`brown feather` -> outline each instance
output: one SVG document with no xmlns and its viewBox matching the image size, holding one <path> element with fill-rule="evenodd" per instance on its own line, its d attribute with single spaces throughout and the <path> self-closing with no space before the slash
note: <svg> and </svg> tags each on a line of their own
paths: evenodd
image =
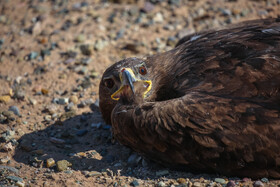
<svg viewBox="0 0 280 187">
<path fill-rule="evenodd" d="M 216 172 L 227 175 L 254 177 L 280 177 L 280 19 L 267 19 L 247 22 L 233 26 L 227 29 L 205 32 L 182 39 L 173 50 L 143 59 L 126 59 L 115 64 L 106 70 L 100 84 L 100 108 L 106 122 L 111 123 L 115 138 L 124 144 L 152 159 L 166 165 L 178 167 L 193 171 Z M 119 68 L 124 67 L 133 67 L 144 62 L 148 71 L 147 77 L 152 80 L 153 86 L 146 99 L 133 98 L 126 103 L 121 100 L 117 102 L 111 100 L 110 95 L 115 92 L 117 88 L 109 89 L 105 87 L 103 78 L 110 75 L 115 76 L 115 85 L 120 85 L 118 76 Z"/>
</svg>

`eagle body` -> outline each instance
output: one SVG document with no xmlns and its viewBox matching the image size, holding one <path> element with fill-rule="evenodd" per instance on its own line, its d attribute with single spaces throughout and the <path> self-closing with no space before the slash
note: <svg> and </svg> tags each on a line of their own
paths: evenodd
<svg viewBox="0 0 280 187">
<path fill-rule="evenodd" d="M 106 122 L 111 124 L 114 136 L 118 141 L 151 159 L 171 167 L 181 168 L 190 171 L 217 173 L 230 176 L 265 177 L 280 178 L 280 19 L 274 19 L 256 20 L 242 23 L 225 29 L 209 31 L 186 37 L 180 40 L 175 48 L 169 51 L 142 59 L 136 58 L 128 58 L 114 64 L 105 71 L 100 84 L 100 109 Z M 120 73 L 125 68 L 131 68 L 139 79 L 151 80 L 151 89 L 142 97 L 143 90 L 136 88 L 132 95 L 122 94 L 117 101 L 109 97 L 121 87 Z M 138 76 L 136 69 L 141 66 L 145 68 L 145 74 Z"/>
</svg>

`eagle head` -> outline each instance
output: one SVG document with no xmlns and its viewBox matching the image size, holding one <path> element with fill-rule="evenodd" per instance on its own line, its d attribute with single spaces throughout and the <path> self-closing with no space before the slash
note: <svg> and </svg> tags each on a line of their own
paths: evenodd
<svg viewBox="0 0 280 187">
<path fill-rule="evenodd" d="M 137 58 L 129 58 L 123 60 L 116 63 L 110 67 L 105 71 L 101 80 L 99 89 L 100 105 L 100 109 L 104 119 L 105 119 L 106 123 L 111 124 L 111 113 L 115 106 L 118 102 L 124 104 L 130 104 L 142 101 L 148 96 L 150 91 L 152 87 L 152 82 L 149 78 L 149 72 L 145 62 L 141 59 Z"/>
</svg>

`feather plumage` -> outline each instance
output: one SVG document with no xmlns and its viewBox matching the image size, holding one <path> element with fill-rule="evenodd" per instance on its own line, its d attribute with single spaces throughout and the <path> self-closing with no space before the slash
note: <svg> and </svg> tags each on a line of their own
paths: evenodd
<svg viewBox="0 0 280 187">
<path fill-rule="evenodd" d="M 111 123 L 114 136 L 117 140 L 152 159 L 167 165 L 194 171 L 213 172 L 229 175 L 256 177 L 269 177 L 280 178 L 280 19 L 267 19 L 246 22 L 226 29 L 205 32 L 181 39 L 173 50 L 143 59 L 132 58 L 123 60 L 113 65 L 106 70 L 100 84 L 100 108 L 106 123 Z M 145 62 L 148 72 L 147 77 L 152 81 L 153 86 L 144 99 L 134 98 L 127 102 L 111 100 L 110 95 L 118 89 L 120 85 L 118 74 L 121 68 L 134 66 Z M 113 78 L 115 85 L 110 89 L 105 86 L 104 78 L 109 76 Z"/>
</svg>

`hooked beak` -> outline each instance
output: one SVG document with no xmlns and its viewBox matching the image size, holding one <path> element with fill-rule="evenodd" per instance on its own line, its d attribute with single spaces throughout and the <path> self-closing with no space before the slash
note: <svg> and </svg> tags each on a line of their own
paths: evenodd
<svg viewBox="0 0 280 187">
<path fill-rule="evenodd" d="M 151 88 L 151 81 L 143 80 L 136 78 L 136 77 L 132 69 L 128 68 L 123 68 L 120 73 L 119 76 L 121 81 L 121 85 L 119 89 L 114 93 L 110 97 L 114 100 L 120 100 L 118 99 L 122 96 L 127 97 L 132 94 L 133 96 L 135 93 L 135 88 L 134 84 L 137 82 L 139 82 L 141 86 L 142 85 L 144 90 L 143 95 L 144 98 L 146 94 Z"/>
<path fill-rule="evenodd" d="M 121 84 L 120 89 L 115 92 L 115 93 L 111 95 L 111 97 L 113 100 L 117 100 L 119 99 L 121 94 L 122 94 L 127 90 L 128 86 L 129 86 L 133 94 L 135 94 L 135 91 L 133 83 L 137 81 L 136 80 L 135 76 L 133 72 L 130 68 L 123 68 L 121 71 L 119 77 L 120 75 Z"/>
</svg>

